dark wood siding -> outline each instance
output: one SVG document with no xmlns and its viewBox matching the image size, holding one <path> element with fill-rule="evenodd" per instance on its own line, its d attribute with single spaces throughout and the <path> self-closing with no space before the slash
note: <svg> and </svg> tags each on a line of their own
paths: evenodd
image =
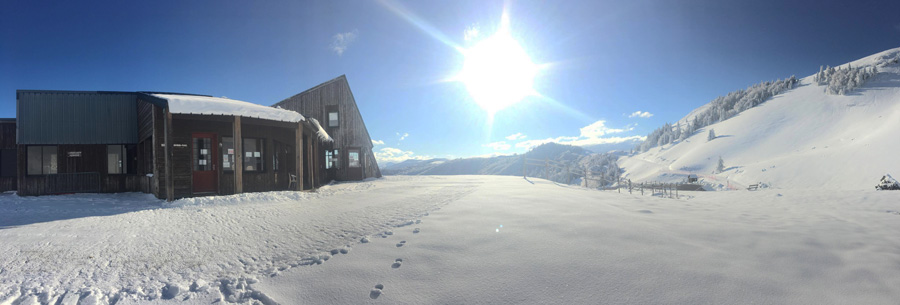
<svg viewBox="0 0 900 305">
<path fill-rule="evenodd" d="M 263 155 L 264 169 L 258 172 L 243 171 L 243 192 L 257 192 L 281 190 L 286 190 L 288 185 L 288 174 L 294 172 L 293 154 L 296 150 L 293 145 L 296 123 L 287 123 L 250 118 L 242 118 L 242 137 L 264 139 Z M 192 115 L 174 114 L 173 119 L 173 173 L 175 188 L 175 198 L 194 197 L 192 190 L 192 154 L 189 146 L 192 140 L 192 134 L 196 132 L 216 133 L 217 142 L 221 143 L 223 137 L 232 137 L 233 131 L 233 118 L 228 116 Z M 234 194 L 234 172 L 222 170 L 221 153 L 217 157 L 216 169 L 219 174 L 218 195 Z M 156 173 L 160 174 L 157 182 L 163 189 L 165 184 L 164 149 L 162 141 L 157 141 Z M 291 156 L 283 161 L 278 171 L 274 170 L 274 158 L 276 140 L 282 148 L 291 152 Z M 165 198 L 165 191 L 156 191 L 156 197 Z M 156 128 L 155 133 L 162 137 L 162 128 Z M 163 126 L 161 119 L 158 126 Z"/>
<path fill-rule="evenodd" d="M 153 114 L 154 108 L 158 108 L 149 103 L 142 100 L 138 99 L 137 111 L 138 111 L 137 117 L 138 127 L 138 140 L 142 141 L 152 136 L 153 134 Z"/>
<path fill-rule="evenodd" d="M 372 154 L 372 142 L 347 81 L 344 75 L 319 85 L 282 101 L 274 105 L 287 109 L 296 111 L 307 117 L 314 118 L 318 120 L 334 140 L 334 142 L 326 145 L 320 145 L 316 155 L 317 167 L 321 166 L 321 172 L 328 174 L 321 179 L 352 180 L 358 180 L 367 177 L 380 177 L 381 173 Z M 352 147 L 360 148 L 360 158 L 365 167 L 361 174 L 348 169 L 346 159 L 342 159 L 340 168 L 324 171 L 324 149 L 339 149 L 342 156 L 346 156 L 346 149 Z M 337 107 L 339 114 L 339 126 L 335 128 L 328 127 L 327 110 L 333 107 Z"/>
<path fill-rule="evenodd" d="M 0 158 L 11 158 L 9 162 L 3 162 L 7 159 L 0 159 L 0 171 L 0 192 L 3 192 L 17 189 L 17 179 L 16 174 L 17 170 L 16 165 L 17 154 L 16 149 L 16 123 L 13 119 L 12 121 L 0 121 Z M 11 176 L 3 176 L 2 173 L 11 173 Z"/>
<path fill-rule="evenodd" d="M 18 149 L 19 159 L 19 187 L 18 194 L 23 195 L 39 195 L 82 192 L 99 192 L 103 193 L 124 192 L 137 192 L 142 191 L 141 183 L 146 183 L 147 177 L 136 174 L 108 174 L 107 161 L 107 145 L 83 144 L 73 144 L 69 145 L 57 145 L 57 175 L 27 175 L 27 145 L 19 145 Z M 131 159 L 137 156 L 126 156 Z"/>
</svg>

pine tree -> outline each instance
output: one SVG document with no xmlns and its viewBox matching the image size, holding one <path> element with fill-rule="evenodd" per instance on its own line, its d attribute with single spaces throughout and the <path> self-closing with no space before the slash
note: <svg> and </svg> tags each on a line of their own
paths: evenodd
<svg viewBox="0 0 900 305">
<path fill-rule="evenodd" d="M 720 173 L 725 171 L 725 168 L 723 160 L 720 155 L 719 157 L 718 164 L 716 170 L 717 173 Z"/>
<path fill-rule="evenodd" d="M 708 136 L 708 141 L 710 141 L 716 138 L 716 136 L 714 130 L 715 129 L 710 129 Z"/>
</svg>

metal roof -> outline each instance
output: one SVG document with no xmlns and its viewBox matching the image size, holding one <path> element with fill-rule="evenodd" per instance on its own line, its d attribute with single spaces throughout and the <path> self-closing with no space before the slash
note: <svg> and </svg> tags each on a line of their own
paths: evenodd
<svg viewBox="0 0 900 305">
<path fill-rule="evenodd" d="M 137 105 L 137 92 L 96 91 L 60 91 L 38 90 L 17 90 L 17 144 L 45 144 L 49 145 L 68 144 L 121 144 L 138 142 Z"/>
</svg>

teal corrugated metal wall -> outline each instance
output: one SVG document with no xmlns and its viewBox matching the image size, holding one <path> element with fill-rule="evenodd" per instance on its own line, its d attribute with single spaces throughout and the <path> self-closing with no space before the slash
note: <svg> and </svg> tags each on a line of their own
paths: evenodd
<svg viewBox="0 0 900 305">
<path fill-rule="evenodd" d="M 17 93 L 18 113 L 18 144 L 121 144 L 138 142 L 137 105 L 136 93 L 27 91 Z"/>
</svg>

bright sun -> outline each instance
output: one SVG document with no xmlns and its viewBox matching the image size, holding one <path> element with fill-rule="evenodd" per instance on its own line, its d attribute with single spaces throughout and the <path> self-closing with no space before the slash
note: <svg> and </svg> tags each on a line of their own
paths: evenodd
<svg viewBox="0 0 900 305">
<path fill-rule="evenodd" d="M 522 47 L 513 39 L 504 23 L 500 30 L 492 36 L 482 40 L 472 47 L 462 51 L 465 57 L 463 67 L 457 79 L 463 82 L 474 100 L 488 113 L 493 114 L 520 101 L 525 97 L 534 93 L 533 80 L 538 70 L 537 66 L 531 60 Z"/>
</svg>

